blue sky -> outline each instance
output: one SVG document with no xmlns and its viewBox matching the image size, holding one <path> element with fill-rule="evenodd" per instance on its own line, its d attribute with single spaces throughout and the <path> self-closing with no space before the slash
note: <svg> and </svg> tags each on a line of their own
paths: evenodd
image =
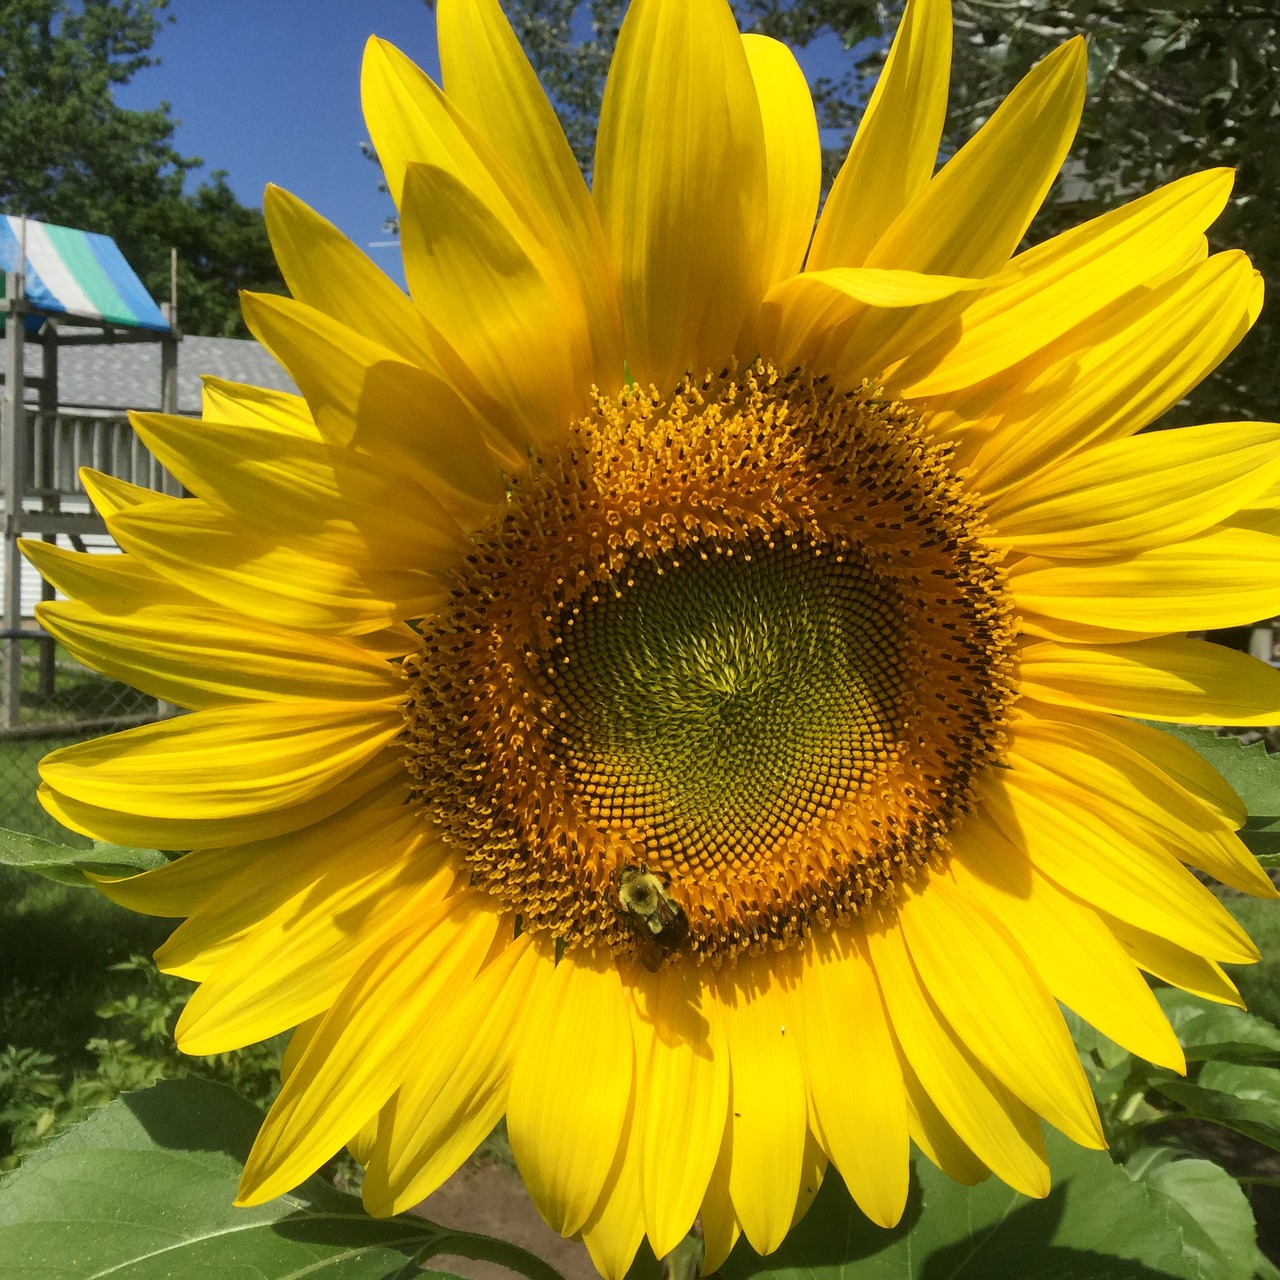
<svg viewBox="0 0 1280 1280">
<path fill-rule="evenodd" d="M 259 206 L 267 181 L 285 187 L 330 219 L 394 274 L 396 249 L 368 249 L 370 242 L 388 239 L 380 226 L 392 209 L 388 197 L 377 190 L 378 171 L 358 149 L 365 132 L 359 106 L 359 68 L 364 41 L 374 33 L 389 39 L 438 79 L 433 13 L 419 0 L 171 0 L 172 22 L 162 27 L 153 49 L 161 64 L 143 71 L 116 94 L 120 105 L 137 110 L 168 100 L 179 125 L 175 138 L 178 151 L 205 159 L 205 172 L 225 168 L 232 189 L 243 203 Z"/>
<path fill-rule="evenodd" d="M 176 146 L 181 153 L 205 159 L 205 173 L 222 167 L 241 202 L 258 206 L 268 180 L 290 190 L 336 224 L 392 275 L 400 276 L 397 248 L 369 246 L 388 239 L 381 226 L 391 209 L 388 197 L 377 190 L 378 171 L 362 154 L 358 144 L 366 137 L 359 107 L 359 66 L 365 38 L 376 33 L 400 47 L 434 78 L 439 79 L 433 14 L 421 0 L 170 0 L 174 21 L 162 27 L 153 49 L 161 64 L 143 71 L 117 93 L 119 104 L 136 110 L 168 100 L 177 121 Z M 834 74 L 846 56 L 832 37 L 805 52 L 801 59 L 808 73 Z"/>
</svg>

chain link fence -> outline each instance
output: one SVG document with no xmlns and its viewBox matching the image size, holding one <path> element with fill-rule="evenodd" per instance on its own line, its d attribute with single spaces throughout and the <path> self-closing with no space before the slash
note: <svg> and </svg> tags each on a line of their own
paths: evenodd
<svg viewBox="0 0 1280 1280">
<path fill-rule="evenodd" d="M 39 783 L 38 765 L 41 758 L 54 749 L 155 720 L 170 709 L 136 689 L 91 670 L 75 660 L 59 643 L 38 628 L 30 627 L 17 634 L 21 658 L 21 689 L 18 724 L 0 730 L 0 828 L 20 831 L 67 843 L 88 844 L 87 839 L 66 829 L 43 810 L 35 796 Z M 6 642 L 13 638 L 12 633 L 0 633 Z"/>
</svg>

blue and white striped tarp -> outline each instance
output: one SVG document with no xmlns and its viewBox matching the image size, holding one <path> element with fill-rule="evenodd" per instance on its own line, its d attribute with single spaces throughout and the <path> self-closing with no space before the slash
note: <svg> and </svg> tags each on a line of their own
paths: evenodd
<svg viewBox="0 0 1280 1280">
<path fill-rule="evenodd" d="M 44 313 L 65 315 L 69 318 L 108 322 L 127 327 L 169 332 L 170 325 L 110 237 L 26 219 L 26 246 L 25 292 L 32 306 Z M 15 216 L 0 217 L 0 268 L 7 273 L 17 270 L 22 232 L 22 220 Z"/>
</svg>

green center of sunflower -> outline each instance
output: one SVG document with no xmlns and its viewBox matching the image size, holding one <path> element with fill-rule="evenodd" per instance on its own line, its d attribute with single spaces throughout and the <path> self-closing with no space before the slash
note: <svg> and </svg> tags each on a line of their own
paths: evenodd
<svg viewBox="0 0 1280 1280">
<path fill-rule="evenodd" d="M 413 788 L 473 876 L 530 929 L 548 931 L 569 945 L 606 946 L 656 962 L 677 949 L 706 959 L 801 937 L 811 924 L 875 906 L 926 861 L 946 855 L 948 831 L 970 804 L 972 779 L 998 757 L 1010 686 L 1012 633 L 997 563 L 980 540 L 981 516 L 937 448 L 906 408 L 864 391 L 837 396 L 820 381 L 760 364 L 661 396 L 633 391 L 599 403 L 552 456 L 535 458 L 496 526 L 480 532 L 443 610 L 422 622 L 423 651 L 407 659 L 406 747 Z"/>
<path fill-rule="evenodd" d="M 555 632 L 556 661 L 544 667 L 546 685 L 563 713 L 550 745 L 590 817 L 607 829 L 642 831 L 646 863 L 667 849 L 688 865 L 712 865 L 725 854 L 743 858 L 777 844 L 849 794 L 871 773 L 892 737 L 904 698 L 902 658 L 896 650 L 901 616 L 892 583 L 879 580 L 859 555 L 795 537 L 780 540 L 754 532 L 737 545 L 717 543 L 631 562 L 612 590 L 583 601 Z"/>
</svg>

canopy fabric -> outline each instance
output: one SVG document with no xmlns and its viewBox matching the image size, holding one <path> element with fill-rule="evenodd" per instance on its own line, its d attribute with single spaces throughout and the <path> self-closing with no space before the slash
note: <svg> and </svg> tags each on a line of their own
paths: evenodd
<svg viewBox="0 0 1280 1280">
<path fill-rule="evenodd" d="M 169 333 L 170 325 L 112 239 L 107 236 L 26 219 L 25 291 L 30 304 L 42 313 Z M 15 216 L 0 217 L 0 267 L 7 273 L 18 269 L 23 220 Z"/>
</svg>

